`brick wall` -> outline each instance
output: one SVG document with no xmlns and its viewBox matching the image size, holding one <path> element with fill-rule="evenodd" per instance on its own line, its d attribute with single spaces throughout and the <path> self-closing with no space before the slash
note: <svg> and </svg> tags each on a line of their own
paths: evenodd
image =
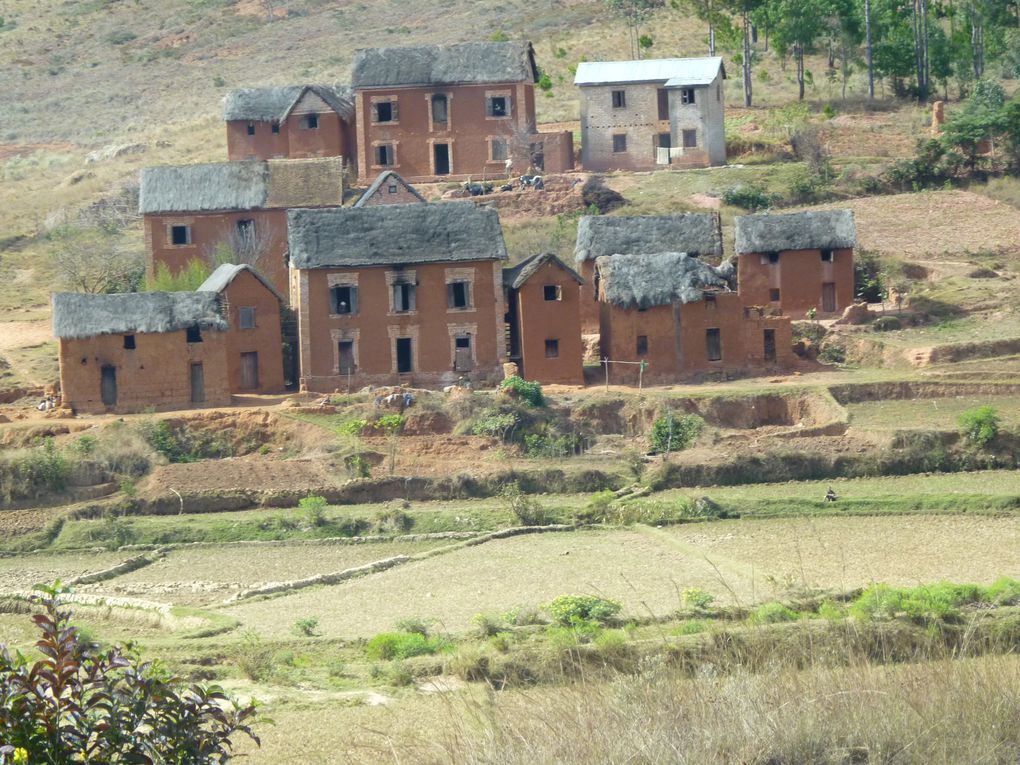
<svg viewBox="0 0 1020 765">
<path fill-rule="evenodd" d="M 267 393 L 283 392 L 284 386 L 280 302 L 251 272 L 241 271 L 224 291 L 223 295 L 227 308 L 227 318 L 230 328 L 226 337 L 227 370 L 230 392 Z M 257 352 L 258 370 L 258 384 L 256 388 L 245 388 L 242 384 L 242 353 Z M 241 307 L 255 308 L 255 329 L 241 329 L 239 316 Z"/>
<path fill-rule="evenodd" d="M 523 284 L 520 289 L 512 292 L 517 301 L 516 310 L 520 329 L 519 336 L 522 375 L 528 379 L 548 383 L 583 385 L 582 350 L 579 305 L 579 285 L 572 277 L 554 264 L 546 263 Z M 544 289 L 547 285 L 559 287 L 559 300 L 545 300 Z M 554 358 L 547 355 L 546 340 L 557 340 L 557 354 Z"/>
<path fill-rule="evenodd" d="M 411 204 L 422 203 L 421 199 L 416 196 L 401 182 L 394 180 L 388 180 L 379 187 L 372 196 L 360 203 L 364 206 L 371 206 L 389 204 Z"/>
<path fill-rule="evenodd" d="M 812 307 L 819 316 L 838 315 L 854 301 L 853 249 L 832 250 L 832 262 L 823 262 L 821 250 L 780 251 L 777 262 L 772 263 L 767 253 L 742 254 L 738 256 L 738 290 L 745 305 L 773 306 L 781 308 L 783 313 L 794 318 L 803 318 Z M 835 310 L 828 312 L 823 310 L 823 286 L 827 282 L 835 285 Z M 773 299 L 778 289 L 778 300 Z"/>
<path fill-rule="evenodd" d="M 71 340 L 61 340 L 59 346 L 60 373 L 63 402 L 79 412 L 96 413 L 111 411 L 122 413 L 139 412 L 151 407 L 160 410 L 229 405 L 230 401 L 226 356 L 226 332 L 207 330 L 202 332 L 203 343 L 186 342 L 186 331 L 166 333 L 135 334 L 135 350 L 124 349 L 124 335 L 107 335 Z M 118 402 L 111 408 L 102 403 L 102 370 L 105 365 L 115 369 Z M 203 364 L 205 402 L 193 403 L 191 399 L 191 364 Z"/>
</svg>

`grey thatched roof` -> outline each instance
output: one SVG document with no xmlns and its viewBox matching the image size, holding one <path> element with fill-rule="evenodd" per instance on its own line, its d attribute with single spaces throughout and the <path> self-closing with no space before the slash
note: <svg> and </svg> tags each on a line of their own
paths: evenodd
<svg viewBox="0 0 1020 765">
<path fill-rule="evenodd" d="M 391 180 L 401 185 L 414 196 L 422 202 L 428 201 L 409 183 L 401 176 L 393 170 L 388 170 L 380 173 L 364 193 L 352 207 L 363 207 L 371 197 L 379 191 L 383 184 Z"/>
<path fill-rule="evenodd" d="M 798 212 L 799 213 L 740 216 L 735 218 L 735 251 L 739 254 L 776 252 L 784 250 L 815 249 L 834 249 L 851 248 L 856 245 L 856 229 L 852 211 L 847 209 Z"/>
<path fill-rule="evenodd" d="M 220 313 L 218 294 L 210 292 L 149 292 L 145 293 L 99 294 L 63 293 L 53 294 L 53 334 L 60 339 L 73 339 L 108 334 L 173 332 L 196 326 L 205 329 L 227 330 L 227 325 Z"/>
<path fill-rule="evenodd" d="M 701 256 L 722 254 L 723 248 L 719 218 L 717 213 L 682 213 L 663 216 L 583 216 L 579 222 L 574 257 L 578 263 L 607 255 L 681 252 Z"/>
<path fill-rule="evenodd" d="M 248 271 L 257 279 L 275 296 L 283 302 L 284 298 L 260 272 L 252 266 L 247 264 L 221 264 L 195 291 L 220 293 L 229 286 L 240 273 Z"/>
<path fill-rule="evenodd" d="M 685 253 L 664 252 L 649 254 L 621 254 L 597 257 L 596 264 L 605 300 L 622 308 L 646 308 L 679 302 L 688 303 L 702 300 L 706 291 L 716 292 L 728 290 L 727 280 L 713 267 Z"/>
<path fill-rule="evenodd" d="M 354 88 L 386 87 L 420 85 L 520 82 L 537 82 L 537 74 L 531 43 L 497 42 L 473 42 L 441 46 L 429 46 L 361 49 L 356 53 L 352 67 L 352 83 Z"/>
<path fill-rule="evenodd" d="M 326 85 L 315 84 L 272 87 L 246 88 L 232 90 L 223 99 L 223 115 L 225 121 L 245 120 L 252 121 L 283 121 L 307 90 L 311 90 L 321 97 L 325 102 L 345 120 L 354 119 L 354 102 L 352 90 L 349 85 Z"/>
<path fill-rule="evenodd" d="M 580 284 L 584 283 L 582 278 L 555 255 L 550 253 L 532 255 L 515 266 L 503 270 L 503 280 L 504 286 L 514 289 L 520 289 L 544 264 L 551 263 L 564 271 L 571 277 Z"/>
<path fill-rule="evenodd" d="M 168 212 L 189 212 L 257 209 L 265 206 L 268 195 L 269 167 L 265 161 L 239 161 L 235 162 L 151 167 L 145 168 L 141 171 L 139 209 L 142 214 Z"/>
<path fill-rule="evenodd" d="M 494 209 L 481 208 L 470 202 L 451 202 L 438 204 L 403 204 L 368 206 L 360 208 L 293 209 L 288 211 L 289 248 L 292 268 L 346 267 L 482 260 L 506 260 L 507 254 L 497 213 Z"/>
</svg>

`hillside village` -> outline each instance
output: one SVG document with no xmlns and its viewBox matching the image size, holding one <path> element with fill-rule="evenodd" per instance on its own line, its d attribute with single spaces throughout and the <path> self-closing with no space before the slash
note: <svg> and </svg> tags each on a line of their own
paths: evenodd
<svg viewBox="0 0 1020 765">
<path fill-rule="evenodd" d="M 0 701 L 0 765 L 55 759 L 109 761 L 144 756 L 280 763 L 906 763 L 1013 762 L 1020 758 L 1020 312 L 1020 4 L 964 0 L 856 5 L 816 0 L 598 0 L 327 4 L 312 0 L 142 0 L 35 7 L 16 0 L 0 17 L 0 63 L 12 71 L 0 116 Z M 48 739 L 54 697 L 87 710 Z M 64 667 L 83 683 L 49 684 L 47 672 Z"/>
</svg>

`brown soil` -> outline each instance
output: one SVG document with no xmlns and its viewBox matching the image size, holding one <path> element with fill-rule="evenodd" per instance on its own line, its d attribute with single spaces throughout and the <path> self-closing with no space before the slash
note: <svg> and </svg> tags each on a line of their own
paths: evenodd
<svg viewBox="0 0 1020 765">
<path fill-rule="evenodd" d="M 0 538 L 12 538 L 24 534 L 42 530 L 50 523 L 67 512 L 67 508 L 35 508 L 31 509 L 4 510 L 0 511 Z"/>
<path fill-rule="evenodd" d="M 171 488 L 183 493 L 242 490 L 267 491 L 295 489 L 306 486 L 310 488 L 335 485 L 348 478 L 345 471 L 334 472 L 327 463 L 307 460 L 283 461 L 254 457 L 166 465 L 158 467 L 146 483 L 144 493 L 148 497 L 159 497 L 172 494 Z"/>
</svg>

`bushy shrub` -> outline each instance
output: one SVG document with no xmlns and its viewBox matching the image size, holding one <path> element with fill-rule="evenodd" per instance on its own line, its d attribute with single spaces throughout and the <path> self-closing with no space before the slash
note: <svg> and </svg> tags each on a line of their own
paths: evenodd
<svg viewBox="0 0 1020 765">
<path fill-rule="evenodd" d="M 542 526 L 549 525 L 554 522 L 550 514 L 532 497 L 524 493 L 517 482 L 511 482 L 504 485 L 500 492 L 500 496 L 507 504 L 507 508 L 520 524 L 527 526 Z"/>
<path fill-rule="evenodd" d="M 545 403 L 540 383 L 533 381 L 527 381 L 516 374 L 506 378 L 500 383 L 499 390 L 534 407 L 542 407 Z"/>
<path fill-rule="evenodd" d="M 241 640 L 234 649 L 233 656 L 234 661 L 245 676 L 256 682 L 268 679 L 274 672 L 276 668 L 276 658 L 274 649 L 265 643 L 257 633 L 249 630 L 243 634 Z"/>
<path fill-rule="evenodd" d="M 301 618 L 295 621 L 292 628 L 296 635 L 309 637 L 314 636 L 319 623 L 319 619 L 313 616 Z"/>
<path fill-rule="evenodd" d="M 476 435 L 497 437 L 505 441 L 509 439 L 510 435 L 519 423 L 519 416 L 513 412 L 501 412 L 497 410 L 489 410 L 472 426 L 472 433 Z"/>
<path fill-rule="evenodd" d="M 579 453 L 582 448 L 582 439 L 577 433 L 564 433 L 546 432 L 544 433 L 530 433 L 524 435 L 524 448 L 526 456 L 533 457 L 558 458 L 567 457 Z"/>
<path fill-rule="evenodd" d="M 682 594 L 682 600 L 684 607 L 699 610 L 707 609 L 715 600 L 714 596 L 703 590 L 696 588 L 686 588 Z"/>
<path fill-rule="evenodd" d="M 722 200 L 725 204 L 752 211 L 769 208 L 779 201 L 779 196 L 768 192 L 758 186 L 741 184 L 727 189 L 723 192 Z"/>
<path fill-rule="evenodd" d="M 403 632 L 417 634 L 426 637 L 430 636 L 432 623 L 431 620 L 425 619 L 418 617 L 407 617 L 398 621 L 395 626 L 398 631 Z"/>
<path fill-rule="evenodd" d="M 941 582 L 912 588 L 898 588 L 883 584 L 876 584 L 865 590 L 850 606 L 850 613 L 857 619 L 890 618 L 902 613 L 914 621 L 925 623 L 934 620 L 954 620 L 959 616 L 959 606 L 985 601 L 991 588 L 983 588 L 975 585 Z"/>
<path fill-rule="evenodd" d="M 404 659 L 421 655 L 431 655 L 447 649 L 450 645 L 448 640 L 442 636 L 428 637 L 416 632 L 389 632 L 378 634 L 367 642 L 365 649 L 366 654 L 370 659 L 383 660 Z"/>
<path fill-rule="evenodd" d="M 846 362 L 847 352 L 845 345 L 833 342 L 825 344 L 821 349 L 818 355 L 819 361 L 828 364 L 842 364 Z"/>
<path fill-rule="evenodd" d="M 962 413 L 958 419 L 958 423 L 961 435 L 965 438 L 967 442 L 979 447 L 985 447 L 994 441 L 998 434 L 1001 421 L 995 409 L 990 406 L 982 406 Z"/>
<path fill-rule="evenodd" d="M 353 419 L 345 422 L 338 427 L 338 431 L 342 434 L 347 435 L 361 435 L 368 424 L 367 420 L 363 419 Z"/>
<path fill-rule="evenodd" d="M 59 492 L 65 490 L 71 469 L 71 463 L 57 447 L 52 438 L 45 438 L 39 446 L 10 453 L 0 454 L 0 500 L 7 502 L 19 499 L 35 498 L 46 492 Z"/>
<path fill-rule="evenodd" d="M 299 510 L 305 517 L 310 526 L 315 527 L 323 526 L 326 522 L 325 509 L 327 505 L 327 501 L 325 497 L 309 495 L 303 498 L 299 501 Z"/>
<path fill-rule="evenodd" d="M 654 452 L 662 454 L 684 450 L 693 444 L 702 431 L 705 421 L 697 415 L 689 414 L 677 416 L 671 412 L 667 412 L 656 419 L 653 425 L 651 435 L 651 447 Z"/>
<path fill-rule="evenodd" d="M 879 332 L 894 331 L 902 328 L 902 324 L 899 318 L 895 316 L 883 316 L 876 319 L 871 326 L 873 330 Z"/>
<path fill-rule="evenodd" d="M 226 761 L 233 747 L 233 738 L 240 732 L 259 742 L 251 727 L 256 717 L 255 705 L 238 706 L 217 686 L 188 685 L 158 665 L 149 662 L 141 663 L 117 647 L 105 649 L 83 640 L 79 630 L 70 623 L 71 612 L 60 608 L 59 596 L 65 591 L 58 584 L 41 589 L 44 613 L 33 618 L 42 633 L 36 645 L 41 656 L 35 661 L 4 646 L 0 652 L 0 756 L 2 762 L 43 763 L 183 762 L 204 765 Z"/>
<path fill-rule="evenodd" d="M 755 624 L 768 624 L 795 621 L 799 618 L 799 614 L 781 603 L 773 601 L 760 606 L 750 615 L 750 621 Z"/>
<path fill-rule="evenodd" d="M 558 597 L 549 603 L 546 608 L 550 615 L 557 624 L 568 627 L 590 624 L 606 625 L 611 623 L 622 608 L 620 603 L 595 596 L 583 595 L 566 595 Z"/>
</svg>

